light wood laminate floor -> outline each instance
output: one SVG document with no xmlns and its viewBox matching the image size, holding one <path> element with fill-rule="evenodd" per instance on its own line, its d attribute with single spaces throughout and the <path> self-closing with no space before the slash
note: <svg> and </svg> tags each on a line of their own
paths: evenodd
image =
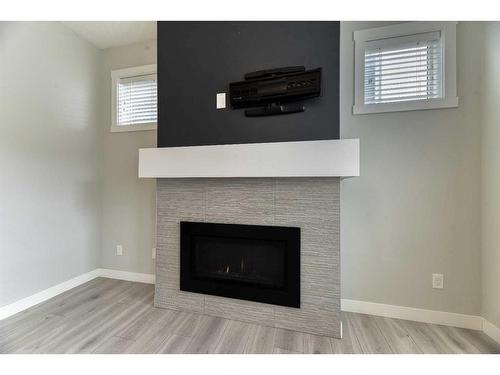
<svg viewBox="0 0 500 375">
<path fill-rule="evenodd" d="M 0 322 L 0 353 L 500 353 L 500 347 L 482 332 L 353 313 L 343 313 L 344 339 L 336 339 L 190 313 L 152 307 L 154 285 L 102 278 L 98 278 Z"/>
</svg>

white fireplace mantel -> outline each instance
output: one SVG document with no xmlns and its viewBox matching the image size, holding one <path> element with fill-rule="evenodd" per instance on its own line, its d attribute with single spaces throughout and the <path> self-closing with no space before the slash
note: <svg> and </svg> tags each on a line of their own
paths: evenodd
<svg viewBox="0 0 500 375">
<path fill-rule="evenodd" d="M 352 177 L 359 176 L 359 139 L 342 139 L 338 140 L 329 140 L 240 144 L 178 147 L 149 148 L 139 149 L 139 178 L 180 178 L 231 177 Z"/>
</svg>

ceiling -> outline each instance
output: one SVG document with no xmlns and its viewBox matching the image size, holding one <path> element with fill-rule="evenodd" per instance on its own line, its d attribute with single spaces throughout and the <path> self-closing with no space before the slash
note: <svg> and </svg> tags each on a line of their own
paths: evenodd
<svg viewBox="0 0 500 375">
<path fill-rule="evenodd" d="M 156 21 L 67 21 L 63 23 L 81 37 L 101 49 L 126 45 L 153 39 L 156 39 Z"/>
</svg>

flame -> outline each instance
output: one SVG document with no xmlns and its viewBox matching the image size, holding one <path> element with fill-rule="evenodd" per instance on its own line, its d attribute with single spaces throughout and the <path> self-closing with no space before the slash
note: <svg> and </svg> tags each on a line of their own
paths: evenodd
<svg viewBox="0 0 500 375">
<path fill-rule="evenodd" d="M 227 273 L 231 272 L 230 271 L 230 267 L 228 264 L 225 268 L 224 272 Z"/>
</svg>

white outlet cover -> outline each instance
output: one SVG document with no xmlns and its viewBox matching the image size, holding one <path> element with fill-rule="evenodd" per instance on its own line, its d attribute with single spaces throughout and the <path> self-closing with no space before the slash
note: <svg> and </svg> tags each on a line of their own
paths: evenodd
<svg viewBox="0 0 500 375">
<path fill-rule="evenodd" d="M 156 248 L 152 248 L 152 259 L 155 259 L 156 257 Z"/>
<path fill-rule="evenodd" d="M 123 249 L 122 245 L 117 245 L 116 248 L 116 255 L 119 256 L 123 255 Z"/>
<path fill-rule="evenodd" d="M 216 108 L 218 109 L 222 109 L 226 108 L 226 93 L 217 93 L 216 98 Z"/>
<path fill-rule="evenodd" d="M 432 274 L 432 287 L 435 289 L 443 289 L 444 285 L 444 275 L 442 274 Z"/>
</svg>

